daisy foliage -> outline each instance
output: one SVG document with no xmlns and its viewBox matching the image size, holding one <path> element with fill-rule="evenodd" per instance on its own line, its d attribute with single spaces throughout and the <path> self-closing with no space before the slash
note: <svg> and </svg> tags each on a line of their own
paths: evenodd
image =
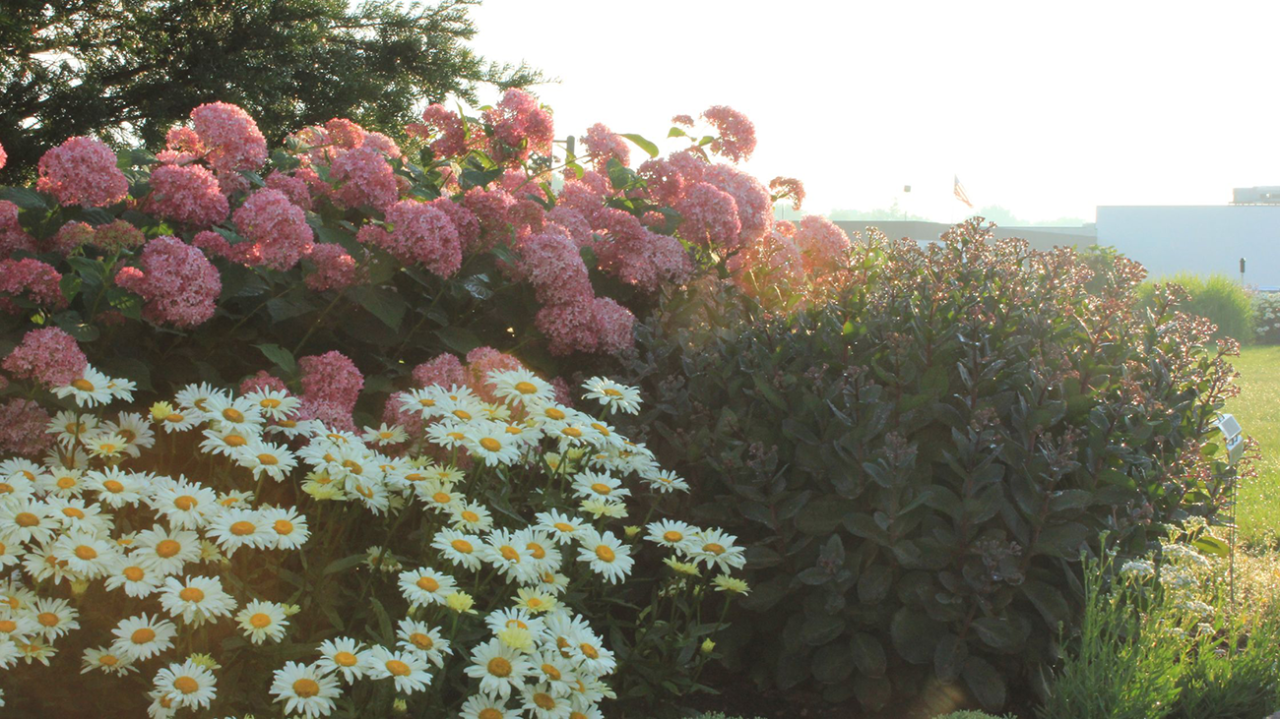
<svg viewBox="0 0 1280 719">
<path fill-rule="evenodd" d="M 621 638 L 628 662 L 648 661 L 692 678 L 710 657 L 705 638 L 723 625 L 723 608 L 750 588 L 733 573 L 745 565 L 744 550 L 730 534 L 670 516 L 688 485 L 603 419 L 570 405 L 551 383 L 526 368 L 491 369 L 477 386 L 428 384 L 392 396 L 398 420 L 355 432 L 309 416 L 290 390 L 247 386 L 239 393 L 201 383 L 141 411 L 112 405 L 132 401 L 133 384 L 88 367 L 68 384 L 51 389 L 65 407 L 48 426 L 52 448 L 43 458 L 0 457 L 0 664 L 59 667 L 119 686 L 155 719 L 194 714 L 323 717 L 406 708 L 480 719 L 598 717 L 630 679 L 611 643 Z M 641 402 L 637 390 L 597 376 L 584 384 L 585 399 L 603 414 L 634 413 Z M 621 595 L 648 607 L 616 623 Z M 86 712 L 94 704 L 96 689 L 83 694 Z M 0 689 L 21 693 L 0 674 Z"/>
</svg>

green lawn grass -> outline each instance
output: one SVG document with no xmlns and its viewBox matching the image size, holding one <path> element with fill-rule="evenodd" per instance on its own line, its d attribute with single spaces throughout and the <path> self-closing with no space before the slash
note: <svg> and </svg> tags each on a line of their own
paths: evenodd
<svg viewBox="0 0 1280 719">
<path fill-rule="evenodd" d="M 1241 486 L 1238 497 L 1237 518 L 1241 538 L 1250 543 L 1270 542 L 1267 536 L 1280 533 L 1280 346 L 1245 347 L 1240 357 L 1232 360 L 1241 375 L 1238 382 L 1242 392 L 1227 403 L 1226 411 L 1235 415 L 1246 433 L 1259 442 L 1262 458 L 1257 465 L 1258 477 Z"/>
</svg>

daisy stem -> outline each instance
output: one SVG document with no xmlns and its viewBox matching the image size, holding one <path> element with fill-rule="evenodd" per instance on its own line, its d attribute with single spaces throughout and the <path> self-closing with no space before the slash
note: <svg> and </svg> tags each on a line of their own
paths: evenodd
<svg viewBox="0 0 1280 719">
<path fill-rule="evenodd" d="M 293 349 L 291 354 L 296 357 L 307 341 L 343 296 L 345 288 L 337 293 L 334 298 L 324 310 L 318 318 L 313 322 L 297 345 Z"/>
</svg>

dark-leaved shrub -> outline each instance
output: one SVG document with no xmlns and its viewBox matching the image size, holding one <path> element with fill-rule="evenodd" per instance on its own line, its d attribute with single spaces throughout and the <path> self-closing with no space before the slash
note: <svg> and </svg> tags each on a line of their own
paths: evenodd
<svg viewBox="0 0 1280 719">
<path fill-rule="evenodd" d="M 648 426 L 650 447 L 690 479 L 699 518 L 745 538 L 752 589 L 724 642 L 725 664 L 762 685 L 820 688 L 829 702 L 855 697 L 867 708 L 899 706 L 929 686 L 962 685 L 989 711 L 1005 706 L 1012 691 L 1042 690 L 1060 651 L 1056 641 L 1079 621 L 1081 555 L 1105 529 L 1123 553 L 1146 553 L 1168 521 L 1216 514 L 1232 481 L 1214 458 L 1207 430 L 1230 390 L 1226 343 L 1210 352 L 1208 322 L 1179 313 L 1164 294 L 1148 309 L 1138 307 L 1141 266 L 1119 257 L 1096 280 L 1072 251 L 1034 252 L 1018 241 L 998 242 L 975 220 L 927 247 L 875 237 L 854 244 L 849 282 L 832 299 L 783 314 L 771 314 L 723 285 L 693 287 L 640 329 L 634 375 L 654 401 L 639 421 Z"/>
<path fill-rule="evenodd" d="M 1208 318 L 1216 327 L 1212 335 L 1216 339 L 1227 337 L 1243 342 L 1252 341 L 1254 334 L 1254 320 L 1253 301 L 1249 293 L 1239 282 L 1224 274 L 1199 275 L 1192 273 L 1181 273 L 1143 283 L 1139 290 L 1144 306 L 1154 306 L 1158 292 L 1158 285 L 1179 285 L 1189 295 L 1180 308 L 1190 314 Z"/>
</svg>

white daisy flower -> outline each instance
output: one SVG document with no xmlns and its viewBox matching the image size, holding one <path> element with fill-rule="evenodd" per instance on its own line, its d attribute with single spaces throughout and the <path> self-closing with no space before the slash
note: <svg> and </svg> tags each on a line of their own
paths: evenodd
<svg viewBox="0 0 1280 719">
<path fill-rule="evenodd" d="M 29 472 L 23 471 L 16 471 L 6 474 L 0 474 L 0 499 L 11 500 L 34 497 L 35 487 L 34 479 L 38 478 L 39 474 L 32 474 L 28 477 Z"/>
<path fill-rule="evenodd" d="M 243 395 L 243 399 L 255 405 L 264 417 L 274 420 L 284 420 L 295 414 L 302 401 L 285 391 L 264 387 Z"/>
<path fill-rule="evenodd" d="M 557 544 L 564 545 L 576 540 L 590 525 L 586 522 L 572 515 L 563 513 L 558 510 L 538 513 L 535 517 L 538 523 L 532 527 L 534 529 L 548 533 Z"/>
<path fill-rule="evenodd" d="M 111 646 L 112 652 L 131 661 L 142 661 L 158 655 L 172 647 L 177 630 L 173 623 L 144 613 L 139 615 L 121 620 L 111 632 L 116 637 Z"/>
<path fill-rule="evenodd" d="M 486 694 L 498 696 L 505 700 L 510 697 L 513 691 L 520 692 L 524 687 L 526 677 L 530 676 L 535 670 L 522 654 L 506 646 L 496 638 L 474 647 L 471 658 L 471 665 L 465 669 L 466 676 L 480 680 L 480 691 Z"/>
<path fill-rule="evenodd" d="M 8 541 L 6 537 L 0 537 L 0 568 L 4 568 L 16 565 L 22 560 L 26 553 L 21 544 L 12 541 Z"/>
<path fill-rule="evenodd" d="M 575 496 L 590 499 L 612 502 L 620 502 L 630 495 L 630 491 L 622 486 L 621 480 L 604 473 L 598 473 L 588 470 L 574 475 L 572 487 Z"/>
<path fill-rule="evenodd" d="M 378 428 L 366 427 L 362 438 L 366 443 L 382 446 L 396 445 L 407 441 L 408 436 L 404 429 L 398 425 L 382 423 Z"/>
<path fill-rule="evenodd" d="M 67 385 L 54 388 L 53 392 L 57 397 L 62 398 L 72 397 L 79 407 L 91 407 L 108 404 L 115 398 L 111 386 L 112 380 L 91 366 L 87 366 L 81 376 Z"/>
<path fill-rule="evenodd" d="M 455 529 L 462 531 L 481 532 L 489 530 L 493 525 L 493 519 L 489 510 L 480 503 L 472 502 L 467 502 L 461 504 L 454 509 L 450 520 Z"/>
<path fill-rule="evenodd" d="M 205 419 L 204 413 L 194 408 L 183 408 L 179 410 L 169 410 L 161 416 L 156 415 L 153 409 L 153 419 L 161 424 L 167 434 L 183 432 L 190 430 Z"/>
<path fill-rule="evenodd" d="M 507 709 L 507 699 L 502 699 L 481 693 L 470 697 L 463 704 L 460 715 L 461 719 L 517 719 L 520 715 L 519 709 Z"/>
<path fill-rule="evenodd" d="M 292 661 L 286 663 L 284 667 L 274 672 L 272 685 L 269 690 L 277 702 L 284 701 L 286 715 L 300 714 L 310 719 L 314 719 L 331 714 L 336 706 L 335 699 L 342 695 L 337 678 L 330 675 L 315 665 L 306 665 Z"/>
<path fill-rule="evenodd" d="M 569 719 L 572 709 L 570 699 L 558 697 L 552 687 L 544 683 L 540 683 L 523 687 L 521 692 L 522 708 L 526 710 L 530 719 Z"/>
<path fill-rule="evenodd" d="M 114 570 L 105 578 L 105 587 L 109 590 L 123 589 L 128 596 L 136 598 L 143 598 L 156 592 L 162 583 L 165 574 L 156 570 L 145 567 L 132 556 L 126 561 L 119 562 Z"/>
<path fill-rule="evenodd" d="M 415 652 L 426 658 L 439 668 L 443 668 L 445 654 L 452 655 L 452 648 L 449 641 L 442 636 L 439 628 L 430 627 L 425 622 L 415 621 L 407 617 L 399 621 L 397 635 L 399 641 L 397 646 L 406 651 Z"/>
<path fill-rule="evenodd" d="M 526 630 L 537 636 L 543 635 L 544 627 L 544 620 L 536 616 L 525 608 L 519 607 L 511 607 L 494 611 L 485 618 L 485 623 L 494 634 L 509 629 L 521 629 Z"/>
<path fill-rule="evenodd" d="M 446 529 L 438 532 L 433 539 L 432 546 L 441 551 L 444 557 L 455 565 L 473 571 L 480 569 L 483 562 L 476 552 L 483 543 L 480 537 L 451 529 Z"/>
<path fill-rule="evenodd" d="M 691 550 L 687 553 L 694 561 L 700 563 L 705 562 L 708 567 L 714 566 L 722 572 L 729 573 L 731 569 L 742 568 L 746 563 L 745 548 L 735 545 L 736 538 L 717 528 L 704 530 L 697 534 L 691 544 Z"/>
<path fill-rule="evenodd" d="M 463 433 L 465 438 L 463 445 L 473 457 L 488 466 L 508 466 L 518 462 L 525 445 L 511 438 L 507 432 L 507 426 L 501 423 L 489 421 L 477 421 L 469 424 Z"/>
<path fill-rule="evenodd" d="M 488 383 L 492 385 L 494 396 L 513 403 L 549 403 L 554 401 L 556 391 L 552 385 L 525 368 L 502 371 L 497 370 L 488 372 Z"/>
<path fill-rule="evenodd" d="M 319 647 L 321 656 L 315 665 L 318 670 L 325 673 L 335 672 L 340 673 L 346 682 L 351 683 L 360 678 L 364 678 L 368 663 L 367 650 L 356 640 L 344 637 L 322 641 Z"/>
<path fill-rule="evenodd" d="M 259 435 L 255 432 L 245 428 L 232 426 L 224 428 L 203 430 L 202 434 L 205 438 L 198 446 L 203 453 L 223 456 L 234 459 L 239 449 L 246 446 L 251 440 L 256 439 Z"/>
<path fill-rule="evenodd" d="M 298 512 L 296 508 L 279 508 L 265 505 L 260 511 L 261 518 L 274 534 L 274 542 L 270 548 L 292 550 L 300 549 L 309 539 L 310 534 L 306 517 Z"/>
<path fill-rule="evenodd" d="M 155 435 L 148 421 L 139 413 L 121 412 L 115 422 L 108 421 L 103 423 L 103 429 L 124 438 L 127 444 L 126 453 L 132 457 L 140 457 L 140 450 L 153 447 L 155 443 Z"/>
<path fill-rule="evenodd" d="M 241 548 L 263 549 L 276 545 L 278 538 L 272 527 L 259 510 L 232 508 L 223 511 L 210 522 L 205 530 L 205 536 L 216 543 L 229 557 Z"/>
<path fill-rule="evenodd" d="M 601 534 L 592 529 L 584 532 L 580 539 L 581 545 L 578 551 L 578 561 L 586 562 L 593 572 L 606 578 L 613 584 L 625 580 L 635 562 L 630 555 L 630 547 L 622 543 L 611 531 Z"/>
<path fill-rule="evenodd" d="M 63 535 L 53 545 L 53 555 L 67 564 L 67 569 L 84 579 L 95 579 L 108 573 L 118 562 L 121 554 L 117 545 L 108 539 L 100 538 L 97 534 L 76 530 Z"/>
<path fill-rule="evenodd" d="M 35 489 L 49 496 L 67 499 L 80 497 L 86 489 L 83 470 L 54 467 L 49 472 L 39 475 Z"/>
<path fill-rule="evenodd" d="M 517 596 L 513 598 L 517 608 L 522 608 L 532 613 L 544 613 L 552 611 L 558 606 L 559 602 L 553 594 L 547 593 L 528 587 L 518 587 Z"/>
<path fill-rule="evenodd" d="M 428 606 L 434 604 L 443 604 L 446 596 L 456 590 L 456 582 L 452 577 L 429 568 L 424 567 L 414 570 L 406 571 L 399 574 L 398 582 L 401 592 L 410 604 L 416 606 Z"/>
<path fill-rule="evenodd" d="M 129 555 L 130 561 L 145 569 L 164 575 L 178 574 L 183 571 L 185 565 L 198 560 L 200 556 L 200 537 L 196 532 L 181 530 L 168 530 L 157 524 L 157 528 L 139 531 L 133 541 Z"/>
<path fill-rule="evenodd" d="M 428 507 L 439 512 L 446 512 L 452 514 L 466 500 L 462 494 L 453 490 L 451 483 L 443 483 L 437 479 L 429 477 L 426 481 L 415 486 L 415 491 L 420 499 L 427 503 Z"/>
<path fill-rule="evenodd" d="M 289 624 L 284 607 L 278 603 L 254 600 L 247 603 L 244 608 L 234 617 L 241 629 L 253 644 L 261 644 L 268 639 L 274 642 L 278 642 L 283 638 L 285 630 Z"/>
<path fill-rule="evenodd" d="M 686 492 L 690 492 L 690 487 L 686 481 L 674 473 L 668 470 L 659 470 L 647 476 L 642 475 L 642 479 L 651 489 L 660 493 L 669 493 L 677 491 Z"/>
<path fill-rule="evenodd" d="M 50 581 L 55 585 L 59 584 L 65 579 L 74 581 L 79 578 L 67 570 L 67 565 L 55 556 L 51 543 L 31 548 L 23 558 L 22 565 L 24 570 L 36 583 Z"/>
<path fill-rule="evenodd" d="M 215 577 L 190 576 L 180 580 L 175 577 L 167 577 L 159 595 L 161 605 L 171 616 L 180 617 L 187 623 L 193 626 L 198 626 L 209 620 L 219 617 L 229 617 L 236 606 L 236 600 L 223 590 L 221 580 Z"/>
<path fill-rule="evenodd" d="M 177 482 L 161 483 L 148 502 L 172 527 L 184 529 L 194 529 L 203 528 L 210 518 L 218 515 L 221 509 L 217 503 L 217 493 L 211 488 L 180 478 Z"/>
<path fill-rule="evenodd" d="M 664 519 L 647 525 L 647 532 L 645 539 L 665 547 L 682 549 L 687 552 L 691 547 L 691 540 L 699 530 L 697 527 L 680 521 Z"/>
<path fill-rule="evenodd" d="M 49 542 L 53 532 L 58 529 L 59 521 L 52 515 L 50 505 L 28 497 L 22 497 L 0 502 L 0 536 L 6 537 L 11 541 L 24 544 L 32 542 L 42 544 Z"/>
<path fill-rule="evenodd" d="M 144 482 L 145 475 L 123 471 L 118 467 L 109 467 L 100 471 L 94 470 L 87 471 L 83 476 L 83 484 L 86 489 L 96 494 L 97 502 L 113 509 L 136 505 L 147 496 L 148 488 Z"/>
<path fill-rule="evenodd" d="M 203 415 L 207 410 L 210 400 L 217 398 L 225 402 L 229 401 L 231 395 L 224 390 L 215 388 L 206 383 L 188 385 L 178 392 L 175 397 L 175 401 L 179 407 L 185 410 L 195 410 Z"/>
<path fill-rule="evenodd" d="M 251 470 L 256 480 L 265 474 L 279 483 L 298 465 L 294 456 L 285 446 L 254 438 L 246 445 L 238 450 L 233 456 L 239 465 Z"/>
<path fill-rule="evenodd" d="M 506 529 L 497 529 L 487 535 L 479 552 L 481 559 L 497 568 L 502 576 L 508 579 L 521 579 L 537 575 L 537 569 L 534 565 L 532 558 L 527 556 L 527 551 Z"/>
<path fill-rule="evenodd" d="M 56 598 L 38 598 L 33 603 L 31 611 L 38 625 L 37 632 L 46 641 L 51 643 L 58 638 L 67 634 L 71 631 L 81 627 L 77 619 L 79 613 L 68 601 Z"/>
<path fill-rule="evenodd" d="M 111 393 L 113 398 L 129 402 L 133 402 L 133 394 L 137 389 L 136 383 L 130 380 L 123 378 L 108 378 L 108 389 Z"/>
<path fill-rule="evenodd" d="M 207 668 L 190 659 L 180 664 L 172 663 L 158 672 L 155 678 L 155 687 L 178 708 L 207 709 L 209 705 L 216 695 L 216 683 L 214 674 Z"/>
<path fill-rule="evenodd" d="M 79 443 L 81 437 L 88 436 L 99 426 L 99 420 L 95 415 L 85 414 L 65 410 L 57 413 L 47 426 L 47 432 L 56 435 L 55 440 L 62 447 L 70 448 Z M 0 474 L 4 474 L 3 467 L 0 467 Z"/>
<path fill-rule="evenodd" d="M 368 676 L 374 680 L 389 678 L 393 679 L 396 691 L 406 694 L 411 694 L 416 691 L 425 690 L 432 680 L 425 659 L 416 652 L 390 650 L 380 645 L 376 645 L 370 649 Z"/>
<path fill-rule="evenodd" d="M 528 582 L 541 573 L 559 568 L 562 563 L 562 556 L 551 537 L 544 533 L 527 528 L 515 532 L 513 540 L 517 545 L 523 547 L 528 556 L 532 561 L 532 566 L 535 571 L 531 576 L 522 577 L 521 581 Z"/>
<path fill-rule="evenodd" d="M 586 381 L 582 386 L 587 391 L 582 398 L 595 400 L 605 407 L 616 412 L 625 412 L 631 414 L 637 414 L 640 408 L 641 400 L 640 392 L 636 388 L 621 384 L 604 377 L 595 377 Z"/>
<path fill-rule="evenodd" d="M 17 644 L 16 645 L 21 654 L 21 657 L 26 664 L 31 664 L 38 661 L 46 667 L 50 665 L 50 660 L 57 654 L 57 650 L 51 644 L 38 639 L 34 639 L 28 642 Z"/>
<path fill-rule="evenodd" d="M 56 518 L 64 531 L 76 531 L 94 534 L 106 534 L 113 526 L 114 522 L 111 515 L 104 515 L 100 506 L 96 504 L 87 504 L 84 500 L 72 498 L 66 499 L 53 497 L 46 500 L 52 517 Z"/>
<path fill-rule="evenodd" d="M 99 647 L 95 648 L 86 648 L 82 660 L 82 675 L 96 670 L 109 674 L 122 675 L 132 672 L 136 672 L 137 668 L 133 666 L 132 660 L 117 653 L 106 647 Z"/>
</svg>

